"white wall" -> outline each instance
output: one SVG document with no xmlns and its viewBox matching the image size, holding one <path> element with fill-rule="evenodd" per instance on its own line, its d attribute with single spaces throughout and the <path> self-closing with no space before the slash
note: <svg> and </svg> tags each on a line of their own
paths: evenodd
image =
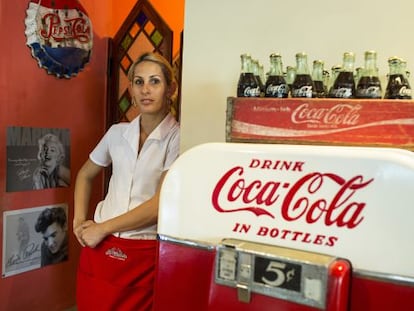
<svg viewBox="0 0 414 311">
<path fill-rule="evenodd" d="M 182 91 L 181 133 L 181 146 L 182 152 L 196 145 L 207 142 L 225 142 L 226 97 L 236 95 L 236 88 L 240 70 L 240 54 L 246 52 L 250 53 L 262 63 L 267 71 L 269 66 L 269 55 L 274 52 L 282 53 L 284 66 L 295 65 L 295 53 L 303 51 L 308 53 L 309 67 L 315 58 L 325 60 L 325 69 L 330 69 L 333 65 L 342 63 L 343 51 L 353 51 L 356 55 L 356 67 L 363 66 L 364 50 L 376 50 L 378 54 L 378 65 L 384 89 L 386 85 L 385 76 L 388 72 L 387 58 L 396 55 L 407 60 L 409 70 L 414 74 L 414 43 L 412 33 L 414 29 L 414 21 L 412 17 L 413 3 L 406 0 L 346 0 L 281 1 L 273 0 L 185 0 L 185 9 Z"/>
</svg>

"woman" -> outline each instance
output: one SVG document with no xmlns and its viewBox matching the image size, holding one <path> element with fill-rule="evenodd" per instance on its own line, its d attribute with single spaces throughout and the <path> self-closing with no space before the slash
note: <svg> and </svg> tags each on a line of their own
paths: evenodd
<svg viewBox="0 0 414 311">
<path fill-rule="evenodd" d="M 113 125 L 102 138 L 78 173 L 75 188 L 75 205 L 73 225 L 75 236 L 83 247 L 78 271 L 77 296 L 78 310 L 151 310 L 154 280 L 156 248 L 156 228 L 160 187 L 166 172 L 179 154 L 179 125 L 170 111 L 171 97 L 175 94 L 176 85 L 171 67 L 163 57 L 154 53 L 145 53 L 134 62 L 130 69 L 128 76 L 130 82 L 129 89 L 133 104 L 140 110 L 140 114 L 132 122 Z M 87 220 L 93 178 L 104 168 L 112 163 L 112 173 L 106 198 L 97 205 L 93 220 Z"/>
</svg>

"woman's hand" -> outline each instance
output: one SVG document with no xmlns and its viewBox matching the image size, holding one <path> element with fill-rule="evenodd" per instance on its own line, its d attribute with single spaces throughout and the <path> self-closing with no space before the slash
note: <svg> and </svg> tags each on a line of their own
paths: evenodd
<svg viewBox="0 0 414 311">
<path fill-rule="evenodd" d="M 93 248 L 95 247 L 108 235 L 104 229 L 103 224 L 93 222 L 91 219 L 82 223 L 81 225 L 74 229 L 74 233 L 77 238 L 79 242 L 83 247 L 86 246 Z"/>
<path fill-rule="evenodd" d="M 87 227 L 92 223 L 95 223 L 91 220 L 86 220 L 82 221 L 78 221 L 80 222 L 74 221 L 73 226 L 73 232 L 78 241 L 81 245 L 83 247 L 87 246 L 86 245 L 82 235 L 83 234 L 83 230 Z"/>
</svg>

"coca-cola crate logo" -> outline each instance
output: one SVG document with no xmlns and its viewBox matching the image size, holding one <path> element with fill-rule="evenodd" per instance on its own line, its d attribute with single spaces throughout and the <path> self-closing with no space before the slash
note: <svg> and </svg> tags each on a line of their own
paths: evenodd
<svg viewBox="0 0 414 311">
<path fill-rule="evenodd" d="M 362 107 L 360 104 L 354 105 L 346 103 L 342 103 L 327 107 L 312 107 L 308 102 L 300 105 L 292 111 L 291 120 L 293 124 L 306 124 L 310 128 L 315 127 L 312 125 L 324 126 L 332 128 L 337 128 L 340 126 L 355 126 L 359 123 L 360 117 L 360 111 Z"/>
<path fill-rule="evenodd" d="M 217 181 L 211 195 L 212 206 L 218 213 L 249 213 L 252 217 L 251 223 L 235 222 L 232 228 L 233 233 L 242 233 L 254 234 L 260 237 L 268 237 L 285 240 L 331 247 L 335 246 L 339 239 L 337 235 L 328 235 L 324 233 L 316 234 L 309 229 L 314 226 L 318 231 L 322 228 L 328 228 L 324 232 L 338 232 L 338 230 L 353 230 L 362 224 L 365 219 L 364 213 L 367 206 L 364 197 L 360 195 L 373 184 L 374 178 L 358 174 L 345 177 L 336 172 L 306 171 L 307 162 L 295 160 L 273 160 L 257 158 L 251 158 L 247 163 L 229 168 Z M 289 228 L 289 224 L 299 223 L 301 228 L 308 228 L 309 232 Z M 275 226 L 269 226 L 269 218 Z"/>
</svg>

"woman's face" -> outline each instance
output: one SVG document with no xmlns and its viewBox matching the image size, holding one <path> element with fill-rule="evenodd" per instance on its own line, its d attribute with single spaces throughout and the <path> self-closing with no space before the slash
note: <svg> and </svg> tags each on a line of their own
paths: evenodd
<svg viewBox="0 0 414 311">
<path fill-rule="evenodd" d="M 169 95 L 169 88 L 161 68 L 157 63 L 150 61 L 144 61 L 135 67 L 131 88 L 131 93 L 141 113 L 146 114 L 163 114 L 170 109 L 167 99 Z"/>
<path fill-rule="evenodd" d="M 47 167 L 55 167 L 59 164 L 60 164 L 61 159 L 61 155 L 58 147 L 56 143 L 52 142 L 46 142 L 43 146 L 40 156 L 42 164 Z"/>
</svg>

